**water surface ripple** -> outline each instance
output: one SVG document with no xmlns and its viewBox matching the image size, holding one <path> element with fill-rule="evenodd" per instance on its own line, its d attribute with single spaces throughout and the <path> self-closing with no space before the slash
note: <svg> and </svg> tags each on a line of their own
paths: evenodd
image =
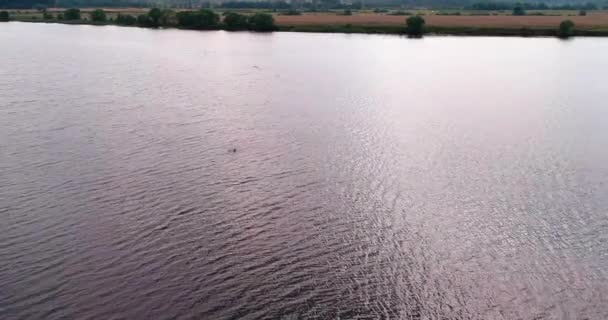
<svg viewBox="0 0 608 320">
<path fill-rule="evenodd" d="M 608 319 L 608 107 L 607 59 L 608 39 L 488 38 L 429 37 L 419 40 L 390 36 L 273 33 L 264 34 L 10 23 L 0 26 L 0 319 Z"/>
</svg>

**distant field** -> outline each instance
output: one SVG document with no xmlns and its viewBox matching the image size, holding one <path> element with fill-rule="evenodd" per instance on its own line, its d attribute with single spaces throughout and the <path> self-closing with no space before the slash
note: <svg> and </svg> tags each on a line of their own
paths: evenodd
<svg viewBox="0 0 608 320">
<path fill-rule="evenodd" d="M 541 27 L 553 28 L 559 25 L 560 22 L 566 19 L 572 20 L 576 24 L 577 28 L 608 28 L 608 11 L 601 11 L 599 12 L 591 12 L 586 16 L 570 16 L 566 15 L 560 16 L 527 16 L 493 15 L 484 16 L 476 15 L 462 15 L 458 16 L 450 15 L 426 15 L 424 17 L 428 26 L 447 27 L 487 27 L 491 28 L 495 27 L 506 28 Z M 343 25 L 350 24 L 354 26 L 358 25 L 373 26 L 391 26 L 404 25 L 407 16 L 399 16 L 369 13 L 355 14 L 351 16 L 338 15 L 329 13 L 308 13 L 298 16 L 289 16 L 279 15 L 275 17 L 279 25 L 295 26 L 310 25 Z"/>
</svg>

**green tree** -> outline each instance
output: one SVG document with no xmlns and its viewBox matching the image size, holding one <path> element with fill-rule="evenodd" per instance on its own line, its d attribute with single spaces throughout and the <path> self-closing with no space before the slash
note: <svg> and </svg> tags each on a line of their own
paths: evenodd
<svg viewBox="0 0 608 320">
<path fill-rule="evenodd" d="M 187 29 L 203 30 L 214 29 L 218 28 L 220 20 L 219 15 L 212 11 L 207 9 L 202 9 L 197 11 L 181 11 L 176 14 L 178 28 L 179 27 Z"/>
<path fill-rule="evenodd" d="M 512 15 L 517 16 L 522 16 L 526 15 L 525 9 L 523 5 L 519 4 L 517 4 L 513 9 Z"/>
<path fill-rule="evenodd" d="M 115 20 L 116 24 L 130 26 L 130 25 L 134 25 L 136 24 L 137 20 L 134 16 L 130 15 L 123 15 L 119 13 L 116 18 Z"/>
<path fill-rule="evenodd" d="M 165 27 L 171 27 L 176 25 L 177 23 L 176 15 L 174 11 L 169 9 L 165 9 L 161 11 L 161 16 L 159 20 L 159 22 L 160 26 Z"/>
<path fill-rule="evenodd" d="M 266 32 L 270 31 L 274 31 L 278 29 L 275 23 L 274 18 L 271 14 L 265 13 L 256 13 L 249 17 L 249 21 L 250 29 L 254 31 Z"/>
<path fill-rule="evenodd" d="M 224 16 L 223 21 L 225 26 L 227 30 L 232 30 L 230 31 L 239 30 L 247 30 L 249 25 L 247 16 L 234 12 L 229 12 Z"/>
<path fill-rule="evenodd" d="M 284 12 L 283 11 L 283 15 L 294 16 L 298 15 L 302 15 L 303 14 L 299 11 L 293 8 L 292 8 L 288 10 Z"/>
<path fill-rule="evenodd" d="M 80 20 L 81 16 L 81 14 L 80 9 L 76 8 L 71 8 L 64 11 L 63 18 L 66 20 Z"/>
<path fill-rule="evenodd" d="M 565 20 L 560 23 L 558 30 L 558 36 L 562 38 L 566 38 L 570 37 L 574 35 L 574 30 L 575 24 L 570 20 Z"/>
<path fill-rule="evenodd" d="M 6 22 L 10 20 L 10 16 L 8 12 L 6 11 L 0 11 L 0 22 Z"/>
<path fill-rule="evenodd" d="M 105 11 L 101 9 L 96 9 L 89 13 L 91 21 L 98 22 L 104 22 L 108 19 L 107 18 Z"/>
<path fill-rule="evenodd" d="M 160 22 L 162 15 L 162 11 L 158 8 L 153 8 L 148 11 L 149 22 L 149 26 L 154 28 L 158 28 L 160 26 Z"/>
<path fill-rule="evenodd" d="M 412 16 L 406 19 L 406 33 L 411 36 L 422 36 L 425 30 L 425 22 L 424 18 L 418 15 L 414 16 Z"/>
<path fill-rule="evenodd" d="M 137 25 L 144 27 L 147 27 L 151 26 L 149 15 L 145 14 L 141 14 L 137 16 Z"/>
<path fill-rule="evenodd" d="M 45 10 L 43 13 L 43 19 L 46 20 L 50 20 L 54 19 L 54 16 L 52 14 Z"/>
</svg>

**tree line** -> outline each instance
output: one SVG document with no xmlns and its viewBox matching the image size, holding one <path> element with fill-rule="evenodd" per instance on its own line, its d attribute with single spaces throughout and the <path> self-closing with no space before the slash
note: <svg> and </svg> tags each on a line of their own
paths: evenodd
<svg viewBox="0 0 608 320">
<path fill-rule="evenodd" d="M 88 17 L 84 16 L 81 10 L 77 8 L 70 8 L 55 16 L 43 9 L 43 20 L 58 20 L 79 22 L 82 21 L 89 21 L 101 24 L 113 24 L 127 26 L 136 26 L 150 28 L 174 28 L 198 30 L 218 30 L 223 29 L 232 31 L 245 30 L 264 32 L 279 30 L 272 14 L 260 12 L 249 15 L 242 14 L 234 12 L 226 12 L 221 16 L 213 10 L 206 9 L 202 9 L 194 11 L 177 11 L 166 9 L 152 8 L 146 13 L 135 16 L 133 15 L 120 13 L 113 18 L 109 16 L 103 9 L 98 9 L 88 12 Z M 2 11 L 0 18 L 1 19 L 6 15 L 5 20 L 9 21 L 8 12 Z"/>
<path fill-rule="evenodd" d="M 152 8 L 147 14 L 143 14 L 136 17 L 119 14 L 116 18 L 115 22 L 120 25 L 136 25 L 144 27 L 156 28 L 163 27 L 163 28 L 174 27 L 183 29 L 202 30 L 213 30 L 224 29 L 233 31 L 242 30 L 258 31 L 261 32 L 274 31 L 278 29 L 275 23 L 274 18 L 271 14 L 260 12 L 249 15 L 242 14 L 234 12 L 225 12 L 222 17 L 213 10 L 205 9 L 201 9 L 193 11 L 180 11 L 176 12 L 169 9 Z"/>
<path fill-rule="evenodd" d="M 516 7 L 520 7 L 526 10 L 597 10 L 600 8 L 597 4 L 589 2 L 585 3 L 580 3 L 568 4 L 570 3 L 549 5 L 543 2 L 534 3 L 528 2 L 519 3 L 509 2 L 479 2 L 471 5 L 468 9 L 479 10 L 495 11 L 502 10 L 511 10 Z"/>
</svg>

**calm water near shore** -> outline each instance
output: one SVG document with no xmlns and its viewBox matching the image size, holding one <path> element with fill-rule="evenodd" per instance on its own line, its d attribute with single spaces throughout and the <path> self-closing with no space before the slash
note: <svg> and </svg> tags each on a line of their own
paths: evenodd
<svg viewBox="0 0 608 320">
<path fill-rule="evenodd" d="M 395 36 L 288 33 L 260 34 L 16 23 L 0 23 L 0 319 L 608 319 L 608 38 L 578 38 L 566 42 L 551 38 L 431 37 L 418 40 Z"/>
</svg>

